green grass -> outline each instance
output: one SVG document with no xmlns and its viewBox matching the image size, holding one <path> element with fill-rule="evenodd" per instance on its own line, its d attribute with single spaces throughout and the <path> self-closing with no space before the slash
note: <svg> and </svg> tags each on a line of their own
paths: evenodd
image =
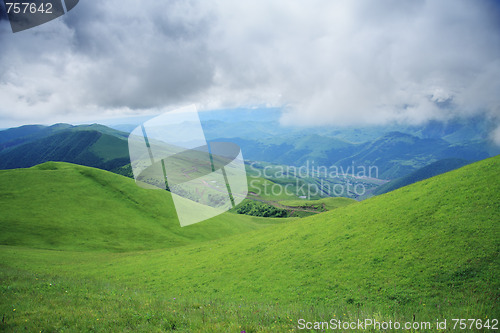
<svg viewBox="0 0 500 333">
<path fill-rule="evenodd" d="M 1 296 L 0 315 L 4 317 L 1 328 L 8 331 L 131 331 L 230 332 L 279 332 L 296 330 L 299 317 L 309 320 L 353 320 L 369 318 L 404 321 L 416 320 L 433 322 L 437 319 L 466 318 L 499 318 L 500 235 L 498 222 L 500 215 L 500 157 L 494 157 L 362 202 L 310 217 L 213 240 L 173 248 L 121 253 L 58 251 L 9 245 L 0 247 Z"/>
<path fill-rule="evenodd" d="M 282 179 L 280 184 L 276 181 L 270 180 L 262 177 L 248 178 L 249 189 L 249 198 L 256 197 L 254 198 L 271 201 L 286 200 L 291 200 L 296 199 L 302 194 L 298 189 L 304 182 L 301 180 L 299 180 L 299 185 L 297 188 L 297 178 Z M 285 185 L 290 184 L 287 188 L 285 192 Z M 304 188 L 307 190 L 307 187 Z"/>
<path fill-rule="evenodd" d="M 177 219 L 170 194 L 166 191 L 139 188 L 132 179 L 97 169 L 58 162 L 49 162 L 29 169 L 0 170 L 0 209 L 1 213 L 0 234 L 0 244 L 49 249 L 70 250 L 131 251 L 145 249 L 166 248 L 223 237 L 260 228 L 275 223 L 287 222 L 287 220 L 269 219 L 226 213 L 198 224 L 181 228 Z"/>
<path fill-rule="evenodd" d="M 395 179 L 387 183 L 380 186 L 373 191 L 373 195 L 378 195 L 392 191 L 397 189 L 414 183 L 458 168 L 468 164 L 470 161 L 459 159 L 450 158 L 440 160 L 425 166 L 403 177 Z"/>
</svg>

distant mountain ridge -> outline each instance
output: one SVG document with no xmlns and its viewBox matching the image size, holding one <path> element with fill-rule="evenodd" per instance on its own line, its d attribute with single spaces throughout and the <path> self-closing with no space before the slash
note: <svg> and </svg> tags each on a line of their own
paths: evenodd
<svg viewBox="0 0 500 333">
<path fill-rule="evenodd" d="M 405 176 L 420 168 L 442 159 L 451 158 L 459 158 L 475 161 L 483 159 L 500 153 L 500 147 L 494 147 L 487 137 L 488 122 L 484 119 L 471 119 L 469 126 L 466 121 L 433 122 L 420 126 L 408 126 L 396 125 L 359 128 L 348 127 L 342 128 L 331 128 L 325 127 L 313 128 L 285 127 L 279 125 L 279 113 L 274 109 L 268 113 L 264 110 L 223 111 L 211 112 L 200 112 L 200 117 L 207 141 L 228 141 L 236 143 L 241 147 L 244 158 L 248 161 L 260 161 L 282 165 L 302 166 L 308 163 L 327 167 L 336 166 L 345 168 L 352 166 L 377 167 L 379 178 L 391 180 Z M 127 139 L 128 133 L 99 124 L 74 126 L 67 124 L 58 124 L 51 126 L 31 125 L 0 131 L 0 169 L 26 167 L 49 161 L 60 161 L 80 164 L 112 171 L 123 175 L 132 176 L 128 159 Z M 120 127 L 130 129 L 132 125 Z"/>
<path fill-rule="evenodd" d="M 427 138 L 423 139 L 409 134 L 398 132 L 391 132 L 373 141 L 360 144 L 354 144 L 339 139 L 325 137 L 314 134 L 304 136 L 294 135 L 276 138 L 264 138 L 260 140 L 254 140 L 238 138 L 220 138 L 213 141 L 226 141 L 231 140 L 241 146 L 245 158 L 249 160 L 264 161 L 277 164 L 301 166 L 305 165 L 307 161 L 316 165 L 329 167 L 334 165 L 345 168 L 353 165 L 358 166 L 376 166 L 379 172 L 377 177 L 385 179 L 395 179 L 406 175 L 424 166 L 441 159 L 450 158 L 462 158 L 475 161 L 490 157 L 486 142 L 472 142 L 468 144 L 453 144 L 441 139 Z"/>
<path fill-rule="evenodd" d="M 412 135 L 399 132 L 391 132 L 364 147 L 361 151 L 354 155 L 336 162 L 337 164 L 346 166 L 353 163 L 356 165 L 368 165 L 377 166 L 380 178 L 391 179 L 402 177 L 428 164 L 441 159 L 450 158 L 461 158 L 476 161 L 490 157 L 486 150 L 477 150 L 466 145 L 452 144 L 442 139 L 427 138 L 423 139 Z"/>
<path fill-rule="evenodd" d="M 26 168 L 49 161 L 68 162 L 102 169 L 129 176 L 132 172 L 128 166 L 130 162 L 128 150 L 127 133 L 118 131 L 99 124 L 74 126 L 67 124 L 58 124 L 51 126 L 25 126 L 0 132 L 0 169 Z"/>
<path fill-rule="evenodd" d="M 38 125 L 26 125 L 14 128 L 7 129 L 0 132 L 0 152 L 6 149 L 15 147 L 24 143 L 32 142 L 39 139 L 64 131 L 96 131 L 121 138 L 128 138 L 128 133 L 116 130 L 100 124 L 80 125 L 75 126 L 73 125 L 63 123 L 59 123 L 50 126 Z"/>
</svg>

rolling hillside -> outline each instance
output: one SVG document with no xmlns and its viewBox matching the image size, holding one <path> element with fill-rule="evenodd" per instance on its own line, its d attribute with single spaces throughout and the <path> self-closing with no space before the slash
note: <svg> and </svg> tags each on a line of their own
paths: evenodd
<svg viewBox="0 0 500 333">
<path fill-rule="evenodd" d="M 374 190 L 373 194 L 377 195 L 389 192 L 425 179 L 450 171 L 471 163 L 469 161 L 461 159 L 454 159 L 445 159 L 437 161 L 419 169 L 413 172 L 406 176 L 399 178 L 393 180 L 387 183 L 382 185 Z"/>
<path fill-rule="evenodd" d="M 180 228 L 169 191 L 149 190 L 138 187 L 132 179 L 97 169 L 59 162 L 49 162 L 28 169 L 0 170 L 0 212 L 0 244 L 39 248 L 65 250 L 129 251 L 142 249 L 167 248 L 226 236 L 259 228 L 279 221 L 227 213 L 208 221 L 184 228 Z"/>
<path fill-rule="evenodd" d="M 157 331 L 169 330 L 218 332 L 223 331 L 286 331 L 296 329 L 298 319 L 317 320 L 335 318 L 343 321 L 370 318 L 405 321 L 462 318 L 495 318 L 499 317 L 500 233 L 500 156 L 496 156 L 365 201 L 303 219 L 221 239 L 170 249 L 123 254 L 99 254 L 91 251 L 83 253 L 28 249 L 17 246 L 3 246 L 0 253 L 3 281 L 1 311 L 8 314 L 4 327 L 23 325 L 28 327 L 61 330 L 77 325 L 86 329 L 110 331 L 114 330 Z M 32 302 L 33 295 L 42 299 L 51 298 L 50 305 Z M 74 306 L 74 311 L 61 318 L 61 311 L 70 304 Z M 11 233 L 23 239 L 26 231 L 19 229 Z M 19 204 L 26 204 L 25 200 L 18 198 Z"/>
</svg>

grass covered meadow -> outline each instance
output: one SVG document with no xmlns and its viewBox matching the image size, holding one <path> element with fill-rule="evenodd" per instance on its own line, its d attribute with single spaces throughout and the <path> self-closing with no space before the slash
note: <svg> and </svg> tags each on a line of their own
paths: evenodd
<svg viewBox="0 0 500 333">
<path fill-rule="evenodd" d="M 1 188 L 0 259 L 0 330 L 27 332 L 298 332 L 298 320 L 315 321 L 373 319 L 381 321 L 431 321 L 458 318 L 499 319 L 500 231 L 498 222 L 500 215 L 500 157 L 494 157 L 356 204 L 343 205 L 331 211 L 300 219 L 271 219 L 226 213 L 214 219 L 183 228 L 179 227 L 165 192 L 141 190 L 131 180 L 100 170 L 58 163 L 20 170 L 0 171 Z"/>
</svg>

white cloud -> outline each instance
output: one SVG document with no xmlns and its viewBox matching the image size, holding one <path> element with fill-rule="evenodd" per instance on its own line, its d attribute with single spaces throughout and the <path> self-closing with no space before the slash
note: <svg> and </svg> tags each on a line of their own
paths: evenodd
<svg viewBox="0 0 500 333">
<path fill-rule="evenodd" d="M 491 136 L 492 141 L 497 145 L 500 146 L 500 126 L 499 126 L 494 130 L 492 131 Z"/>
<path fill-rule="evenodd" d="M 325 124 L 380 123 L 395 121 L 418 123 L 431 119 L 443 119 L 482 112 L 486 109 L 492 114 L 496 112 L 494 106 L 500 104 L 500 97 L 494 91 L 500 91 L 499 75 L 495 79 L 490 73 L 498 71 L 500 33 L 491 31 L 493 17 L 478 3 L 456 1 L 432 2 L 401 2 L 385 1 L 376 3 L 361 1 L 343 3 L 316 1 L 305 6 L 299 1 L 274 1 L 272 6 L 255 1 L 250 4 L 235 4 L 220 12 L 229 17 L 230 26 L 238 25 L 237 29 L 222 29 L 218 44 L 227 60 L 221 62 L 222 81 L 230 88 L 240 91 L 240 85 L 253 87 L 252 93 L 274 91 L 282 96 L 281 101 L 290 106 L 282 119 L 284 123 L 319 125 Z M 488 83 L 488 91 L 477 86 Z M 249 13 L 246 19 L 241 17 L 244 13 Z M 448 100 L 447 108 L 441 105 Z M 228 49 L 227 44 L 236 46 Z"/>
<path fill-rule="evenodd" d="M 431 119 L 440 119 L 484 113 L 493 119 L 500 119 L 500 27 L 498 21 L 499 8 L 494 2 L 458 0 L 434 1 L 371 1 L 289 0 L 233 2 L 228 0 L 190 1 L 151 1 L 110 0 L 105 2 L 82 2 L 63 18 L 18 34 L 9 33 L 7 25 L 0 22 L 0 101 L 0 123 L 38 122 L 144 112 L 195 102 L 205 108 L 230 107 L 255 104 L 285 106 L 282 123 L 308 125 L 403 122 L 421 123 Z"/>
</svg>

